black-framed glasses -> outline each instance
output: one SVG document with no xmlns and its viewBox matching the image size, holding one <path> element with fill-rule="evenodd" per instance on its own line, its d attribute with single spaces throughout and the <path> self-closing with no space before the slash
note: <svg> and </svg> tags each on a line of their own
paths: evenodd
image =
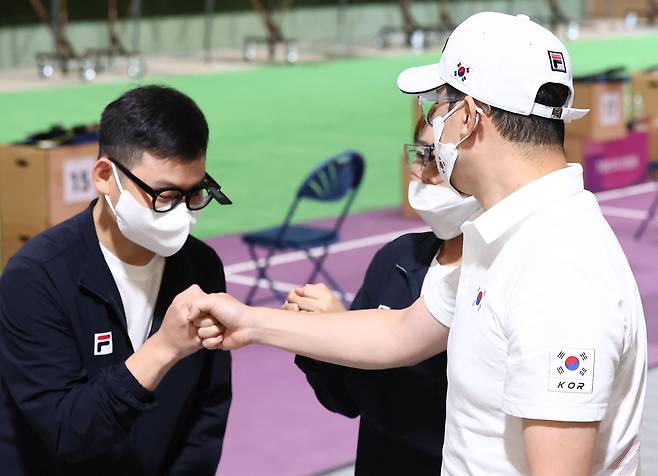
<svg viewBox="0 0 658 476">
<path fill-rule="evenodd" d="M 173 210 L 184 198 L 186 206 L 189 210 L 200 210 L 207 206 L 213 198 L 222 205 L 229 205 L 233 202 L 221 191 L 221 187 L 207 172 L 203 181 L 199 184 L 187 190 L 174 187 L 170 187 L 154 189 L 136 176 L 126 167 L 114 159 L 107 157 L 111 162 L 125 175 L 152 198 L 152 208 L 155 212 L 164 213 Z"/>
<path fill-rule="evenodd" d="M 404 160 L 406 164 L 410 169 L 416 166 L 423 168 L 435 162 L 434 145 L 416 144 L 404 144 L 403 148 L 404 150 Z"/>
</svg>

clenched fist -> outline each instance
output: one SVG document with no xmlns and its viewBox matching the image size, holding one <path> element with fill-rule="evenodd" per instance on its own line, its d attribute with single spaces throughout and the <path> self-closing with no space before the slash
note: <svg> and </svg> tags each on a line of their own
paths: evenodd
<svg viewBox="0 0 658 476">
<path fill-rule="evenodd" d="M 193 310 L 189 318 L 197 329 L 197 334 L 203 347 L 207 349 L 215 349 L 232 350 L 245 346 L 251 342 L 246 316 L 246 311 L 248 307 L 226 293 L 218 293 L 204 296 L 193 303 Z"/>
<path fill-rule="evenodd" d="M 158 339 L 159 343 L 166 347 L 178 359 L 183 358 L 202 348 L 201 341 L 197 332 L 197 328 L 190 324 L 189 319 L 190 314 L 196 309 L 193 304 L 200 299 L 207 296 L 198 285 L 193 285 L 175 297 L 167 311 L 161 326 L 157 332 Z"/>
</svg>

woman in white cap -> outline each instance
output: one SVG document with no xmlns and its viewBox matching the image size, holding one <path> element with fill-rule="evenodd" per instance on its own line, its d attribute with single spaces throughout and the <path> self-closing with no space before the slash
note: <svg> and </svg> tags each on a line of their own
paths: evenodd
<svg viewBox="0 0 658 476">
<path fill-rule="evenodd" d="M 592 194 L 584 190 L 582 166 L 567 165 L 563 148 L 564 122 L 580 118 L 588 112 L 573 108 L 572 66 L 565 45 L 549 31 L 525 17 L 486 12 L 473 15 L 458 26 L 448 39 L 439 63 L 402 72 L 397 82 L 402 91 L 432 100 L 458 92 L 463 98 L 452 107 L 444 104 L 428 120 L 432 125 L 439 172 L 456 193 L 475 196 L 485 211 L 463 225 L 464 243 L 460 277 L 454 303 L 440 290 L 455 285 L 450 277 L 430 283 L 432 289 L 406 310 L 369 310 L 314 316 L 280 310 L 249 308 L 227 295 L 214 295 L 198 300 L 195 313 L 208 312 L 214 317 L 196 320 L 205 347 L 230 349 L 254 342 L 275 346 L 320 360 L 361 368 L 382 368 L 410 365 L 448 348 L 448 389 L 442 475 L 634 475 L 639 473 L 640 430 L 645 393 L 647 348 L 646 327 L 638 288 L 625 255 Z"/>
</svg>

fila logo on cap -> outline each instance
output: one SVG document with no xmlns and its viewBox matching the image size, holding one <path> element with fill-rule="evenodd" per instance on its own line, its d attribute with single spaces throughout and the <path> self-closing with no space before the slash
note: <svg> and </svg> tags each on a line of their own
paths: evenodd
<svg viewBox="0 0 658 476">
<path fill-rule="evenodd" d="M 594 359 L 595 353 L 594 349 L 570 348 L 562 348 L 553 351 L 550 356 L 549 383 L 549 391 L 554 392 L 581 393 L 592 393 L 593 389 L 593 377 Z"/>
<path fill-rule="evenodd" d="M 548 50 L 549 59 L 550 59 L 551 70 L 554 71 L 566 73 L 567 72 L 563 54 L 561 52 L 557 52 Z"/>
<path fill-rule="evenodd" d="M 102 333 L 94 333 L 94 356 L 103 355 L 107 355 L 112 353 L 113 351 L 112 332 L 106 332 Z"/>
</svg>

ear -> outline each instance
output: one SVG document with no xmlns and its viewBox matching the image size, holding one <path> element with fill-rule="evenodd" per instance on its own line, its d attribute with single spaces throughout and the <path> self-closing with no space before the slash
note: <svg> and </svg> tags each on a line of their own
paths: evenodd
<svg viewBox="0 0 658 476">
<path fill-rule="evenodd" d="M 464 99 L 464 124 L 462 130 L 462 136 L 460 137 L 474 136 L 480 126 L 482 111 L 476 104 L 474 100 L 471 96 L 466 96 Z"/>
<path fill-rule="evenodd" d="M 109 195 L 112 190 L 116 188 L 112 165 L 108 158 L 103 156 L 97 160 L 92 169 L 92 179 L 97 190 L 100 195 Z"/>
</svg>

